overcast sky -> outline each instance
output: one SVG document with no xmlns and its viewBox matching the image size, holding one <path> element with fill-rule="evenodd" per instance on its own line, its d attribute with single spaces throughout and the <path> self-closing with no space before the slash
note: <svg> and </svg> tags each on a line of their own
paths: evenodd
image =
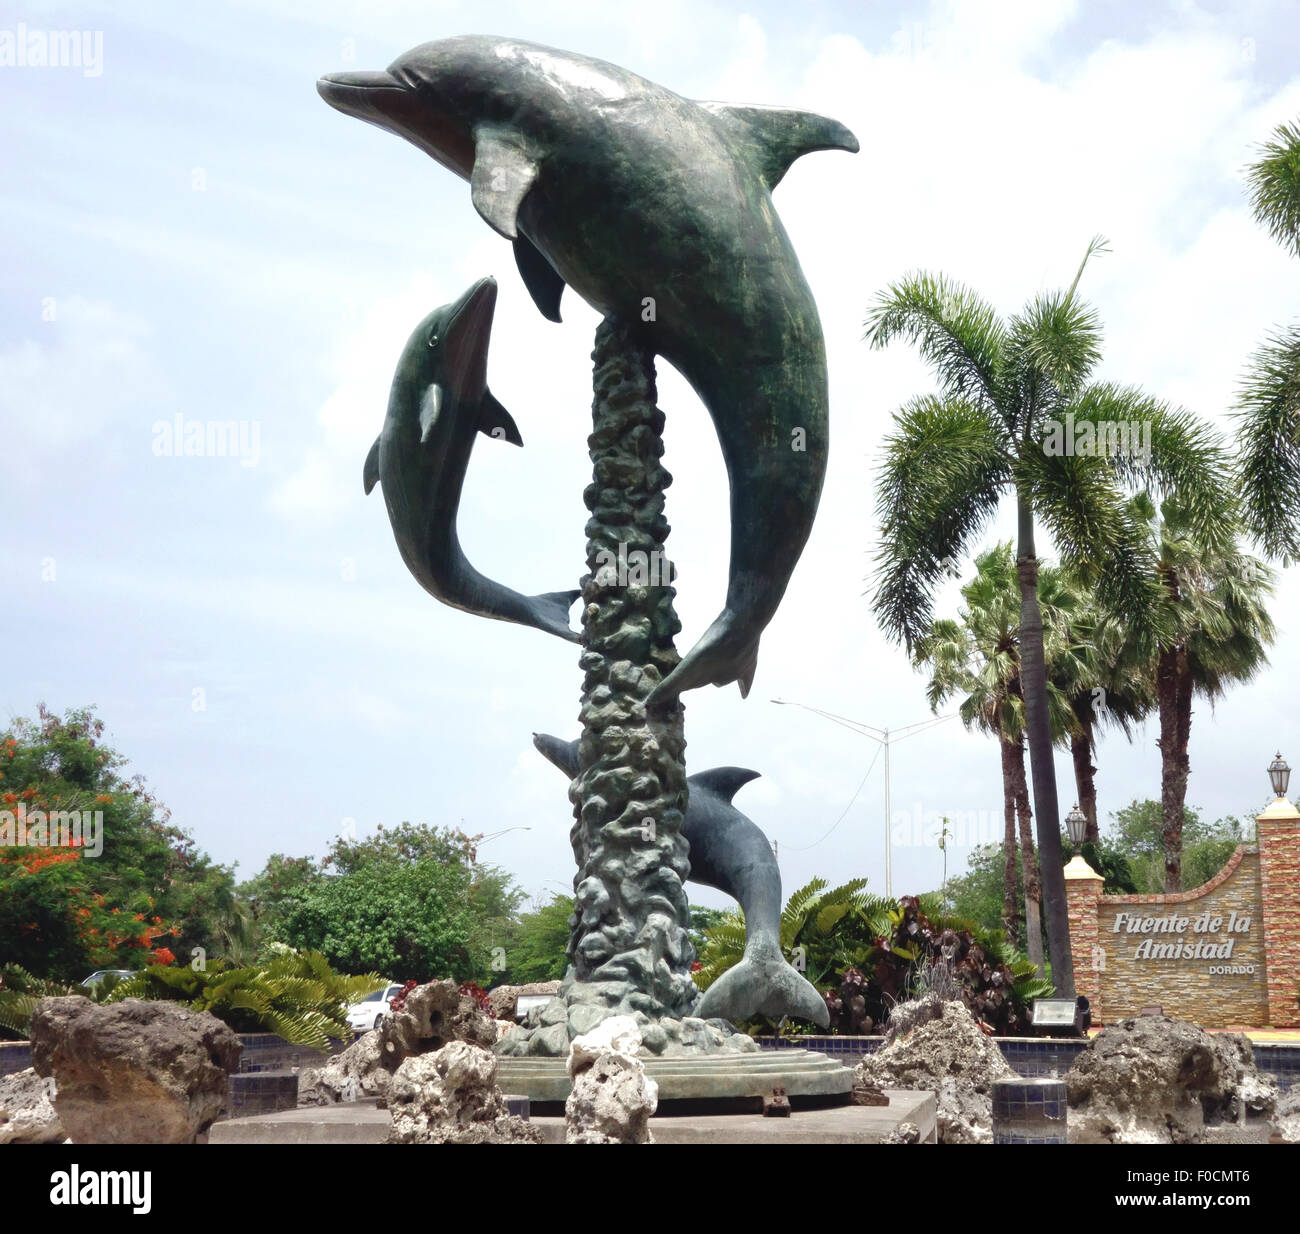
<svg viewBox="0 0 1300 1234">
<path fill-rule="evenodd" d="M 805 107 L 843 120 L 861 139 L 861 154 L 821 153 L 797 161 L 774 197 L 820 305 L 830 361 L 832 447 L 828 477 L 812 539 L 762 647 L 753 693 L 707 688 L 686 695 L 689 770 L 736 763 L 763 773 L 736 801 L 778 843 L 785 886 L 862 875 L 884 891 L 884 782 L 875 744 L 777 697 L 891 728 L 926 718 L 925 681 L 878 631 L 864 595 L 876 538 L 874 474 L 894 408 L 933 383 L 909 348 L 872 353 L 860 342 L 865 308 L 888 282 L 917 267 L 950 273 L 1010 313 L 1037 291 L 1067 285 L 1092 234 L 1111 239 L 1083 283 L 1107 328 L 1103 377 L 1140 385 L 1225 427 L 1236 381 L 1255 343 L 1300 308 L 1296 265 L 1248 218 L 1241 175 L 1253 145 L 1300 112 L 1292 3 L 963 2 L 774 4 L 440 3 L 435 0 L 23 4 L 5 0 L 0 31 L 88 31 L 89 67 L 0 66 L 5 175 L 0 183 L 0 444 L 6 464 L 0 714 L 96 704 L 117 746 L 206 851 L 250 877 L 272 852 L 319 855 L 340 830 L 419 820 L 497 836 L 481 849 L 535 896 L 569 888 L 573 872 L 565 782 L 531 747 L 532 731 L 577 735 L 577 650 L 532 630 L 474 618 L 435 603 L 402 566 L 379 494 L 362 496 L 361 463 L 381 424 L 394 363 L 415 322 L 489 272 L 501 286 L 488 378 L 524 434 L 525 449 L 476 448 L 462 504 L 461 541 L 476 567 L 527 594 L 574 586 L 583 566 L 593 312 L 567 292 L 562 326 L 543 321 L 521 287 L 509 247 L 472 209 L 468 186 L 406 143 L 327 108 L 313 85 L 328 70 L 383 67 L 416 43 L 461 33 L 509 34 L 614 61 L 689 97 Z M 943 864 L 929 820 L 950 815 L 964 844 L 1001 838 L 1001 791 L 997 745 L 952 721 L 896 746 L 893 754 L 894 894 L 938 886 Z M 1189 802 L 1215 816 L 1259 809 L 1274 748 L 1299 759 L 1291 681 L 1300 663 L 1295 570 L 1279 586 L 1272 668 L 1217 706 L 1195 705 Z M 684 382 L 665 367 L 661 379 L 683 652 L 722 607 L 728 546 L 726 477 L 712 424 Z M 1101 813 L 1160 792 L 1154 722 L 1132 744 L 1107 736 L 1098 757 Z M 167 457 L 156 424 L 242 421 L 244 457 Z M 1057 757 L 1062 807 L 1074 800 L 1070 758 Z M 936 611 L 956 614 L 955 584 Z M 1005 514 L 985 543 L 1013 532 Z"/>
</svg>

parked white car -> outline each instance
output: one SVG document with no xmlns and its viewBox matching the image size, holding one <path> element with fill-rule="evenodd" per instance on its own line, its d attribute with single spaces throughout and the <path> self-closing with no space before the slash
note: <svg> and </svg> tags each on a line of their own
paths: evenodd
<svg viewBox="0 0 1300 1234">
<path fill-rule="evenodd" d="M 366 1032 L 378 1027 L 381 1022 L 390 1012 L 389 1001 L 401 991 L 402 986 L 398 984 L 389 984 L 349 1007 L 347 1013 L 348 1024 L 356 1032 Z"/>
</svg>

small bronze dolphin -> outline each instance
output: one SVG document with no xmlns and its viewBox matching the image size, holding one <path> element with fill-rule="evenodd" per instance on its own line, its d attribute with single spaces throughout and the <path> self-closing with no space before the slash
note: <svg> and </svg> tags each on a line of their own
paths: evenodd
<svg viewBox="0 0 1300 1234">
<path fill-rule="evenodd" d="M 493 278 L 480 280 L 457 301 L 434 310 L 416 328 L 399 359 L 383 427 L 364 464 L 364 484 L 367 495 L 379 481 L 401 557 L 418 582 L 441 602 L 468 612 L 533 627 L 575 642 L 579 636 L 568 627 L 567 612 L 580 591 L 572 590 L 526 597 L 480 574 L 463 555 L 456 529 L 459 502 L 476 432 L 523 445 L 515 421 L 487 389 L 486 366 L 497 288 Z"/>
<path fill-rule="evenodd" d="M 737 767 L 721 767 L 688 776 L 689 799 L 682 832 L 690 847 L 690 881 L 715 888 L 737 900 L 745 915 L 746 943 L 742 959 L 705 990 L 694 1014 L 705 1019 L 749 1020 L 760 1013 L 774 1020 L 793 1015 L 829 1028 L 829 1010 L 823 997 L 783 956 L 780 944 L 782 897 L 779 868 L 767 838 L 758 827 L 731 804 L 734 793 L 761 773 Z M 572 780 L 579 772 L 578 741 L 566 742 L 547 734 L 534 734 L 534 746 Z"/>
<path fill-rule="evenodd" d="M 401 136 L 469 182 L 474 206 L 495 230 L 513 241 L 518 268 L 541 313 L 556 321 L 565 283 L 600 312 L 639 326 L 649 345 L 687 378 L 714 420 L 731 486 L 731 552 L 726 606 L 693 648 L 650 694 L 650 705 L 669 705 L 684 689 L 736 681 L 746 695 L 754 675 L 760 636 L 776 611 L 811 530 L 827 466 L 828 398 L 824 340 L 815 302 L 769 195 L 796 157 L 820 149 L 859 150 L 853 134 L 835 120 L 799 111 L 692 101 L 608 62 L 518 40 L 466 35 L 424 44 L 399 57 L 386 72 L 344 72 L 321 77 L 317 90 L 331 106 Z"/>
</svg>

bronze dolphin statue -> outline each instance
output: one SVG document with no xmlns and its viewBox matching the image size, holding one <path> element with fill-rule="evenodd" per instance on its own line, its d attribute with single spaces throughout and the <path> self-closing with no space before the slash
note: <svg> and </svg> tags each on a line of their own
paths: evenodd
<svg viewBox="0 0 1300 1234">
<path fill-rule="evenodd" d="M 828 402 L 824 342 L 816 305 L 770 195 L 795 157 L 819 149 L 859 150 L 855 136 L 835 120 L 800 111 L 691 101 L 614 64 L 526 42 L 483 36 L 464 36 L 424 44 L 399 57 L 385 72 L 344 72 L 321 77 L 317 89 L 331 106 L 400 135 L 469 182 L 473 204 L 489 225 L 513 242 L 517 265 L 540 311 L 555 321 L 566 282 L 600 313 L 639 325 L 650 347 L 681 372 L 700 396 L 717 429 L 730 483 L 731 553 L 726 606 L 702 637 L 648 697 L 650 705 L 668 705 L 685 689 L 737 681 L 745 696 L 753 679 L 760 636 L 776 611 L 811 530 L 827 466 Z"/>
<path fill-rule="evenodd" d="M 364 464 L 363 479 L 367 495 L 380 482 L 395 538 L 404 562 L 419 583 L 441 602 L 468 612 L 533 627 L 574 642 L 579 636 L 568 627 L 567 612 L 580 591 L 564 591 L 527 597 L 479 573 L 464 556 L 457 534 L 457 518 L 463 483 L 477 433 L 523 445 L 514 420 L 489 391 L 486 378 L 487 355 L 497 292 L 495 280 L 485 277 L 453 303 L 434 310 L 415 329 L 401 355 L 392 385 L 385 423 Z"/>
<path fill-rule="evenodd" d="M 825 1000 L 807 980 L 785 960 L 780 944 L 782 901 L 780 872 L 772 848 L 763 832 L 731 803 L 734 793 L 761 773 L 737 767 L 718 767 L 688 777 L 689 798 L 682 831 L 691 851 L 689 881 L 715 888 L 737 900 L 745 915 L 746 941 L 743 958 L 704 991 L 694 1013 L 699 1017 L 747 1020 L 761 1014 L 774 1020 L 793 1015 L 829 1028 L 829 1010 Z M 534 746 L 572 780 L 579 774 L 578 741 L 567 742 L 547 734 L 534 734 Z"/>
</svg>

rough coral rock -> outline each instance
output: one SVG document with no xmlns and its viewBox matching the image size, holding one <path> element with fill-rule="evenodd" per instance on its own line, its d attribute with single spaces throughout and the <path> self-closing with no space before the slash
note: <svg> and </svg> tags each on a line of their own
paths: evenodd
<svg viewBox="0 0 1300 1234">
<path fill-rule="evenodd" d="M 884 1043 L 875 1053 L 863 1059 L 855 1070 L 855 1085 L 937 1092 L 937 1125 L 939 1143 L 992 1143 L 991 1087 L 994 1080 L 1015 1075 L 995 1042 L 983 1033 L 962 1002 L 932 994 L 895 1008 Z"/>
<path fill-rule="evenodd" d="M 903 1121 L 882 1138 L 881 1143 L 886 1144 L 919 1144 L 921 1139 L 919 1126 L 914 1122 Z"/>
<path fill-rule="evenodd" d="M 536 1024 L 530 1027 L 518 1026 L 503 1037 L 496 1050 L 501 1055 L 523 1055 L 565 1058 L 573 1040 L 621 1014 L 618 1009 L 625 991 L 605 987 L 624 983 L 570 984 L 536 1015 Z M 630 1015 L 638 1025 L 644 1053 L 668 1057 L 684 1057 L 705 1054 L 753 1053 L 761 1049 L 753 1039 L 723 1019 L 704 1020 L 694 1017 L 656 1019 L 639 1009 Z"/>
<path fill-rule="evenodd" d="M 653 1143 L 648 1124 L 658 1105 L 658 1087 L 646 1074 L 638 1053 L 642 1041 L 638 1024 L 631 1016 L 608 1018 L 591 1032 L 573 1039 L 567 1069 L 573 1085 L 565 1107 L 566 1143 L 591 1144 Z"/>
<path fill-rule="evenodd" d="M 0 1144 L 49 1143 L 61 1143 L 68 1137 L 49 1098 L 54 1086 L 54 1080 L 42 1078 L 32 1067 L 0 1078 Z"/>
<path fill-rule="evenodd" d="M 386 1143 L 408 1144 L 541 1143 L 541 1133 L 524 1119 L 509 1113 L 506 1101 L 496 1083 L 497 1060 L 489 1051 L 464 1041 L 451 1041 L 435 1052 L 406 1057 L 393 1075 L 387 1092 L 392 1121 Z"/>
<path fill-rule="evenodd" d="M 302 1073 L 299 1088 L 299 1105 L 325 1105 L 369 1097 L 386 1098 L 393 1075 L 407 1058 L 435 1052 L 452 1041 L 465 1041 L 491 1050 L 498 1038 L 497 1023 L 480 1009 L 472 997 L 461 993 L 456 982 L 449 979 L 415 987 L 407 994 L 403 1008 L 384 1018 L 379 1028 L 367 1033 L 320 1068 Z"/>
<path fill-rule="evenodd" d="M 30 1031 L 34 1071 L 55 1081 L 54 1109 L 73 1143 L 192 1143 L 206 1137 L 207 1129 L 226 1109 L 228 1075 L 238 1070 L 242 1044 L 230 1028 L 208 1012 L 195 1012 L 170 1002 L 129 999 L 105 1006 L 79 996 L 43 999 L 32 1013 Z"/>
<path fill-rule="evenodd" d="M 1073 1143 L 1191 1143 L 1207 1141 L 1213 1128 L 1258 1126 L 1262 1132 L 1276 1105 L 1277 1089 L 1271 1078 L 1257 1070 L 1250 1042 L 1242 1035 L 1209 1033 L 1193 1024 L 1162 1015 L 1127 1019 L 1103 1030 L 1081 1052 L 1066 1076 L 1069 1110 L 1069 1140 Z"/>
<path fill-rule="evenodd" d="M 1300 1143 L 1300 1084 L 1295 1084 L 1279 1097 L 1274 1114 L 1273 1125 L 1278 1137 L 1285 1143 Z"/>
</svg>

